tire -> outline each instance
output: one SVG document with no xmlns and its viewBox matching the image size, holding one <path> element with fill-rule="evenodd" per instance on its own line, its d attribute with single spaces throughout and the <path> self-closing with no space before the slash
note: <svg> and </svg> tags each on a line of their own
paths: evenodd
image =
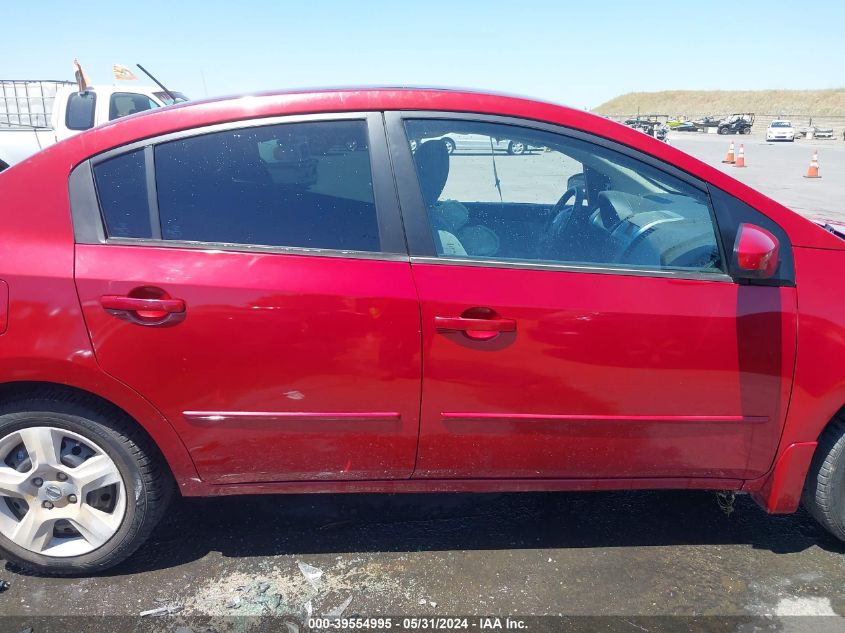
<svg viewBox="0 0 845 633">
<path fill-rule="evenodd" d="M 507 153 L 511 155 L 521 155 L 525 153 L 526 149 L 525 144 L 521 142 L 516 142 L 510 141 L 507 148 Z"/>
<path fill-rule="evenodd" d="M 728 134 L 728 132 L 727 128 L 725 128 L 721 127 L 717 129 L 718 134 L 720 135 L 724 135 Z"/>
<path fill-rule="evenodd" d="M 452 139 L 448 138 L 444 138 L 443 141 L 446 147 L 447 153 L 451 154 L 455 151 L 455 147 L 456 147 L 455 143 Z"/>
<path fill-rule="evenodd" d="M 751 132 L 751 128 L 745 128 L 740 132 L 744 135 L 749 135 Z"/>
<path fill-rule="evenodd" d="M 845 541 L 845 418 L 839 417 L 829 426 L 821 436 L 810 467 L 802 496 L 802 504 L 808 511 L 823 527 L 840 540 Z"/>
<path fill-rule="evenodd" d="M 77 395 L 58 390 L 54 393 L 29 396 L 0 405 L 0 470 L 7 479 L 22 472 L 20 490 L 31 496 L 22 499 L 3 494 L 4 479 L 0 480 L 0 543 L 0 552 L 9 562 L 27 572 L 51 576 L 89 575 L 103 571 L 125 560 L 145 541 L 165 510 L 174 489 L 170 473 L 156 448 L 125 414 L 105 403 L 91 402 Z M 41 530 L 32 529 L 32 538 L 14 537 L 33 508 L 37 508 L 29 524 L 42 526 Z M 75 470 L 94 457 L 98 458 L 87 471 Z M 85 481 L 81 472 L 96 473 L 108 473 Z M 58 446 L 52 454 L 45 449 Z M 44 447 L 40 453 L 33 446 Z M 55 520 L 66 515 L 73 518 Z"/>
</svg>

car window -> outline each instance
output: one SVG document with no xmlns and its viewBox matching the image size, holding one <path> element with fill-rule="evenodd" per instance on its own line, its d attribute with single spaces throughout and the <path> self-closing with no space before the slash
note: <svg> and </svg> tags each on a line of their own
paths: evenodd
<svg viewBox="0 0 845 633">
<path fill-rule="evenodd" d="M 159 104 L 146 95 L 135 93 L 113 93 L 110 99 L 109 108 L 109 120 L 113 120 L 128 115 L 160 107 Z"/>
<path fill-rule="evenodd" d="M 404 122 L 438 256 L 511 261 L 586 264 L 617 267 L 669 270 L 722 271 L 722 265 L 708 195 L 680 179 L 628 155 L 586 141 L 530 128 L 474 121 L 419 119 Z"/>
<path fill-rule="evenodd" d="M 364 251 L 380 251 L 380 243 L 365 122 L 355 120 L 294 123 L 254 127 L 204 134 L 162 143 L 154 147 L 156 202 L 162 240 Z M 133 184 L 144 180 L 144 163 L 138 151 L 126 156 L 97 164 L 94 169 L 108 236 L 115 237 L 150 237 L 146 191 Z M 118 169 L 134 169 L 131 177 Z M 125 216 L 134 212 L 132 222 Z M 123 199 L 134 195 L 133 201 Z"/>
<path fill-rule="evenodd" d="M 95 181 L 102 214 L 111 237 L 124 237 L 147 238 L 151 237 L 151 230 L 145 173 L 143 149 L 139 149 L 99 163 L 94 169 Z"/>
<path fill-rule="evenodd" d="M 75 130 L 86 130 L 94 127 L 95 115 L 96 94 L 90 91 L 82 93 L 73 93 L 69 96 L 66 109 L 66 115 L 65 124 L 68 129 Z"/>
</svg>

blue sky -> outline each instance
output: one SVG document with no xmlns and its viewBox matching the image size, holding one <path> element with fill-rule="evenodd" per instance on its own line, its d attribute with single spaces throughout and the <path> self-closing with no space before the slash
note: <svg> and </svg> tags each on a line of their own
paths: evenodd
<svg viewBox="0 0 845 633">
<path fill-rule="evenodd" d="M 112 83 L 111 64 L 143 64 L 168 85 L 195 98 L 275 89 L 344 85 L 430 85 L 476 88 L 533 96 L 577 107 L 593 107 L 623 92 L 680 89 L 828 88 L 845 86 L 845 2 L 828 0 L 805 3 L 751 0 L 726 2 L 720 0 L 663 2 L 607 0 L 533 2 L 526 0 L 375 2 L 367 0 L 229 1 L 170 0 L 61 2 L 46 0 L 38 3 L 8 2 L 3 5 L 3 54 L 0 58 L 0 79 L 71 79 L 71 59 L 78 57 L 94 83 Z"/>
</svg>

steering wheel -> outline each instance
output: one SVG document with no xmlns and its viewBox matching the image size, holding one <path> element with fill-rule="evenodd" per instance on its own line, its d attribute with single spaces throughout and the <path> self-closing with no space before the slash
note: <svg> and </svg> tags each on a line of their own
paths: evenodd
<svg viewBox="0 0 845 633">
<path fill-rule="evenodd" d="M 564 234 L 567 227 L 575 211 L 583 206 L 583 202 L 585 195 L 584 188 L 577 186 L 573 186 L 566 190 L 553 207 L 550 212 L 551 219 L 547 228 L 547 233 L 557 238 Z M 574 196 L 574 202 L 567 212 L 567 204 Z"/>
</svg>

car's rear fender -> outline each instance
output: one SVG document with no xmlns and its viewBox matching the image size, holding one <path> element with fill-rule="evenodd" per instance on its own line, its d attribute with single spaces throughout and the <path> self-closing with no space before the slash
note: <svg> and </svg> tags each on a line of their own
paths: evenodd
<svg viewBox="0 0 845 633">
<path fill-rule="evenodd" d="M 0 363 L 0 374 L 7 376 L 13 374 L 23 376 L 38 376 L 38 381 L 24 380 L 0 383 L 0 403 L 23 396 L 49 392 L 57 389 L 76 392 L 83 397 L 92 397 L 115 406 L 128 415 L 150 438 L 158 448 L 167 463 L 180 490 L 189 495 L 194 488 L 202 485 L 187 449 L 171 425 L 154 406 L 135 392 L 97 369 L 93 370 L 72 363 L 54 362 L 31 358 L 27 359 L 3 359 Z"/>
</svg>

